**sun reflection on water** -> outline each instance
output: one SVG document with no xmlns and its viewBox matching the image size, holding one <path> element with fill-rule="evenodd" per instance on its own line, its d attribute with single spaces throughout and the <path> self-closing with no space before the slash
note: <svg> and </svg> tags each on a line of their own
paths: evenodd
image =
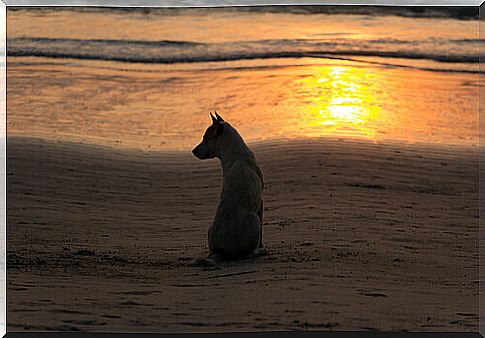
<svg viewBox="0 0 485 338">
<path fill-rule="evenodd" d="M 376 134 L 376 124 L 382 117 L 382 109 L 375 91 L 378 86 L 378 76 L 367 69 L 351 67 L 331 66 L 319 67 L 313 75 L 303 79 L 304 91 L 310 94 L 310 104 L 305 107 L 305 122 L 309 132 L 309 136 L 332 135 L 342 135 L 371 138 Z"/>
</svg>

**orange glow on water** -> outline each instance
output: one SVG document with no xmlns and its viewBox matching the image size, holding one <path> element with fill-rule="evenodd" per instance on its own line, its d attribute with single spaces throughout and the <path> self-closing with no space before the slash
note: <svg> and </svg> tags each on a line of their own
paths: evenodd
<svg viewBox="0 0 485 338">
<path fill-rule="evenodd" d="M 347 134 L 351 133 L 355 136 L 373 137 L 377 130 L 369 125 L 383 118 L 382 110 L 375 90 L 379 85 L 379 77 L 368 69 L 334 66 L 336 67 L 321 67 L 313 76 L 303 80 L 302 84 L 311 95 L 310 103 L 307 108 L 307 124 L 310 128 L 311 137 L 317 134 Z"/>
<path fill-rule="evenodd" d="M 257 58 L 228 61 L 163 64 L 151 63 L 124 63 L 111 60 L 66 59 L 43 57 L 8 57 L 8 135 L 72 140 L 135 148 L 189 150 L 198 143 L 210 121 L 208 112 L 216 110 L 239 131 L 248 142 L 276 139 L 292 139 L 314 137 L 367 139 L 374 142 L 393 141 L 474 145 L 478 144 L 480 74 L 419 70 L 455 67 L 469 71 L 479 66 L 472 64 L 445 64 L 430 60 L 396 59 L 388 60 L 382 57 L 354 57 L 346 61 L 333 53 L 334 57 Z M 360 17 L 340 15 L 299 15 L 287 13 L 221 13 L 206 10 L 166 15 L 158 13 L 89 11 L 75 13 L 55 10 L 42 12 L 28 10 L 8 12 L 7 33 L 20 47 L 24 37 L 39 38 L 58 39 L 124 41 L 189 41 L 185 54 L 207 47 L 192 46 L 192 41 L 217 46 L 217 53 L 250 53 L 254 45 L 263 52 L 288 48 L 301 44 L 310 46 L 319 41 L 324 42 L 322 49 L 331 49 L 334 43 L 347 40 L 350 48 L 367 48 L 366 42 L 378 49 L 414 48 L 426 41 L 424 49 L 435 54 L 435 48 L 446 48 L 436 41 L 466 41 L 478 38 L 478 22 L 474 20 L 426 19 L 375 17 L 370 21 Z M 179 45 L 165 46 L 159 52 L 150 51 L 157 57 Z M 423 29 L 423 23 L 428 25 L 434 29 Z"/>
</svg>

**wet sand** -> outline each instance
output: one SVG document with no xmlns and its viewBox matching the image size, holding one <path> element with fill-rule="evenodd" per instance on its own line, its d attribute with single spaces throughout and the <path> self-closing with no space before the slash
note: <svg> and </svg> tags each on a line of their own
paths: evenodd
<svg viewBox="0 0 485 338">
<path fill-rule="evenodd" d="M 14 137 L 9 137 L 7 154 L 8 330 L 74 330 L 140 332 L 196 332 L 286 330 L 357 330 L 478 331 L 478 149 L 474 147 L 410 145 L 343 140 L 311 140 L 268 142 L 251 145 L 265 174 L 264 242 L 271 254 L 257 259 L 224 263 L 212 268 L 192 267 L 191 261 L 207 252 L 206 232 L 215 211 L 221 182 L 221 172 L 218 161 L 197 161 L 189 152 L 133 151 L 83 144 Z"/>
</svg>

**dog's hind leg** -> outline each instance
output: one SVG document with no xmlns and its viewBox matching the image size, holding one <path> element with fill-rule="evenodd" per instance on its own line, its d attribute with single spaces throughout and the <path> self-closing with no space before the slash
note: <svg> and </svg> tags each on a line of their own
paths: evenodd
<svg viewBox="0 0 485 338">
<path fill-rule="evenodd" d="M 262 247 L 258 247 L 260 248 L 256 248 L 250 256 L 250 258 L 254 258 L 268 255 L 269 254 L 266 248 Z"/>
<path fill-rule="evenodd" d="M 192 266 L 214 266 L 220 263 L 224 260 L 222 256 L 213 252 L 206 257 L 198 258 L 197 259 L 193 261 Z"/>
</svg>

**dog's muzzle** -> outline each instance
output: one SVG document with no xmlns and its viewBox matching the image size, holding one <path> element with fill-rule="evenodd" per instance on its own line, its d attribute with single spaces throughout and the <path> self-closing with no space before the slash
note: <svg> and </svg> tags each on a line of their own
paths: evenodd
<svg viewBox="0 0 485 338">
<path fill-rule="evenodd" d="M 207 148 L 207 146 L 202 143 L 203 144 L 200 144 L 193 149 L 192 152 L 194 156 L 200 159 L 206 159 L 211 158 L 211 157 Z"/>
</svg>

